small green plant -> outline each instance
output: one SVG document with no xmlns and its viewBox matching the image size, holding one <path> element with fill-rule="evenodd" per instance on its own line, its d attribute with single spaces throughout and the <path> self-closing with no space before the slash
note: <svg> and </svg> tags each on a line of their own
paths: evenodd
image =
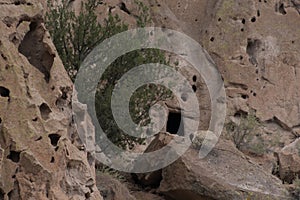
<svg viewBox="0 0 300 200">
<path fill-rule="evenodd" d="M 96 173 L 100 173 L 109 175 L 118 180 L 122 182 L 125 182 L 126 180 L 126 178 L 118 171 L 107 166 L 103 165 L 99 166 L 101 165 L 97 165 L 96 169 Z"/>
<path fill-rule="evenodd" d="M 237 148 L 240 149 L 242 144 L 245 142 L 246 138 L 247 137 L 251 137 L 251 133 L 253 133 L 257 128 L 259 124 L 259 122 L 255 115 L 252 113 L 241 113 L 239 118 L 239 122 L 235 122 L 231 121 L 225 125 L 227 133 L 228 133 L 230 137 L 233 141 Z M 256 148 L 261 148 L 261 145 L 260 145 Z"/>
</svg>

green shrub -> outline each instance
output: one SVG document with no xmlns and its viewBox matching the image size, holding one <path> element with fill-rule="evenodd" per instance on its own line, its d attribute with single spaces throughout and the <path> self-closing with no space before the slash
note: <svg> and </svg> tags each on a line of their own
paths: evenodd
<svg viewBox="0 0 300 200">
<path fill-rule="evenodd" d="M 111 13 L 103 22 L 98 22 L 95 12 L 96 8 L 101 5 L 99 0 L 87 0 L 86 3 L 82 3 L 82 8 L 78 16 L 69 7 L 66 0 L 62 0 L 62 3 L 56 6 L 52 3 L 48 2 L 48 7 L 51 8 L 46 15 L 46 25 L 54 43 L 66 69 L 72 80 L 75 80 L 77 72 L 81 64 L 88 54 L 101 42 L 115 34 L 128 30 L 128 26 L 116 15 L 112 17 Z M 117 59 L 108 67 L 100 80 L 96 95 L 96 111 L 98 120 L 103 130 L 111 141 L 121 147 L 126 148 L 131 148 L 134 144 L 144 142 L 141 139 L 129 136 L 121 131 L 114 120 L 111 109 L 111 96 L 114 86 L 121 77 L 125 73 L 134 67 L 142 64 L 151 63 L 157 63 L 168 64 L 164 52 L 156 49 L 140 49 L 121 56 Z M 133 94 L 130 104 L 130 113 L 132 118 L 135 123 L 145 125 L 149 122 L 148 110 L 154 103 L 171 97 L 170 91 L 161 86 L 154 86 L 150 84 L 140 88 Z M 150 21 L 149 9 L 141 1 L 135 1 L 140 13 L 136 17 L 136 23 L 137 27 L 145 27 Z"/>
<path fill-rule="evenodd" d="M 225 125 L 227 132 L 235 144 L 238 149 L 240 149 L 242 144 L 244 143 L 247 137 L 252 137 L 252 135 L 251 135 L 257 128 L 259 124 L 259 122 L 255 115 L 252 113 L 246 114 L 241 112 L 240 121 L 237 123 L 231 121 Z M 261 145 L 257 145 L 257 150 L 261 149 Z"/>
</svg>

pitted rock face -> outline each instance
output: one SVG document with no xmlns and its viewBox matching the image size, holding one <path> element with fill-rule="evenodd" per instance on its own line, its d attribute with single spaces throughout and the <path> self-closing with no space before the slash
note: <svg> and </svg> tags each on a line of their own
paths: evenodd
<svg viewBox="0 0 300 200">
<path fill-rule="evenodd" d="M 0 199 L 83 199 L 91 199 L 98 200 L 102 198 L 96 187 L 93 160 L 87 160 L 87 152 L 79 150 L 76 140 L 76 128 L 72 125 L 71 98 L 73 85 L 67 74 L 44 26 L 42 13 L 43 7 L 41 1 L 29 0 L 27 1 L 0 1 L 0 112 Z"/>
</svg>

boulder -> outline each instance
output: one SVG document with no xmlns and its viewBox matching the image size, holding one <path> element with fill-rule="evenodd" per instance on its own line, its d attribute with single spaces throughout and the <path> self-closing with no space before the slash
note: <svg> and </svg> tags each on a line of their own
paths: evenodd
<svg viewBox="0 0 300 200">
<path fill-rule="evenodd" d="M 289 145 L 286 146 L 277 154 L 279 166 L 279 174 L 281 179 L 285 182 L 289 183 L 293 183 L 294 179 L 298 176 L 300 176 L 300 139 L 297 139 Z"/>
<path fill-rule="evenodd" d="M 182 200 L 187 199 L 191 200 L 210 199 L 269 199 L 290 199 L 289 193 L 278 178 L 263 170 L 263 168 L 255 163 L 249 158 L 235 148 L 231 141 L 225 140 L 220 140 L 211 152 L 203 159 L 199 159 L 199 155 L 198 148 L 191 147 L 184 155 L 172 164 L 161 170 L 161 178 L 157 191 L 169 198 L 177 200 Z M 156 147 L 160 146 L 166 141 L 165 145 L 174 137 L 179 137 L 173 135 L 163 134 L 159 134 L 153 142 L 151 151 L 157 150 Z M 146 175 L 148 177 L 157 176 L 158 172 L 154 172 Z M 139 179 L 143 182 L 145 180 Z"/>
<path fill-rule="evenodd" d="M 111 175 L 99 172 L 98 171 L 96 178 L 97 182 L 97 186 L 104 200 L 136 200 L 136 198 L 130 194 L 129 190 L 127 189 L 125 185 L 124 185 L 118 180 L 114 178 Z"/>
</svg>

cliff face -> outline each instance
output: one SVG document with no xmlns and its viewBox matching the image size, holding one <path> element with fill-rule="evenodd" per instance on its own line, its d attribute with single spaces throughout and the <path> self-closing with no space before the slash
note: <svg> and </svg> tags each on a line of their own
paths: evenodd
<svg viewBox="0 0 300 200">
<path fill-rule="evenodd" d="M 253 111 L 262 125 L 248 142 L 241 146 L 241 150 L 249 155 L 257 155 L 251 158 L 238 151 L 232 143 L 223 140 L 226 136 L 225 130 L 218 148 L 205 160 L 194 162 L 196 154 L 194 150 L 160 172 L 157 184 L 160 188 L 151 190 L 156 193 L 177 199 L 182 199 L 181 195 L 189 194 L 191 199 L 208 198 L 228 199 L 228 197 L 240 198 L 236 191 L 242 191 L 247 195 L 256 191 L 258 199 L 266 194 L 277 195 L 278 199 L 290 198 L 282 182 L 291 183 L 300 172 L 299 141 L 294 138 L 300 136 L 300 95 L 299 90 L 300 70 L 300 2 L 296 0 L 260 0 L 254 1 L 232 0 L 149 0 L 145 3 L 150 6 L 155 25 L 181 31 L 192 37 L 206 49 L 216 64 L 224 80 L 227 96 L 227 107 L 228 121 L 239 121 L 242 115 Z M 35 0 L 0 0 L 0 199 L 102 199 L 95 184 L 93 161 L 88 157 L 85 149 L 77 143 L 77 131 L 72 121 L 71 100 L 73 85 L 65 71 L 43 23 L 43 9 L 46 3 Z M 105 2 L 98 10 L 101 19 L 110 12 L 119 14 L 122 19 L 133 25 L 136 8 L 131 0 Z M 202 128 L 206 128 L 210 117 L 209 96 L 202 80 L 196 79 L 197 96 L 201 99 L 201 119 Z M 74 0 L 70 4 L 76 11 L 80 10 L 80 0 Z M 223 188 L 233 193 L 228 196 L 221 196 Z M 188 70 L 185 74 L 192 81 L 194 72 Z M 186 62 L 179 62 L 180 69 L 184 71 Z M 105 183 L 99 177 L 99 185 L 105 189 Z M 204 175 L 199 172 L 199 168 L 205 171 Z M 77 107 L 85 113 L 84 107 Z M 221 169 L 226 164 L 226 171 Z M 263 189 L 257 191 L 256 186 Z M 148 194 L 142 194 L 143 198 Z"/>
<path fill-rule="evenodd" d="M 68 76 L 44 26 L 42 13 L 43 7 L 40 1 L 20 1 L 0 0 L 0 7 L 0 124 L 0 199 L 85 199 L 102 199 L 95 185 L 94 169 L 90 165 L 85 152 L 73 144 L 77 134 L 72 123 L 71 103 L 72 83 Z"/>
</svg>

